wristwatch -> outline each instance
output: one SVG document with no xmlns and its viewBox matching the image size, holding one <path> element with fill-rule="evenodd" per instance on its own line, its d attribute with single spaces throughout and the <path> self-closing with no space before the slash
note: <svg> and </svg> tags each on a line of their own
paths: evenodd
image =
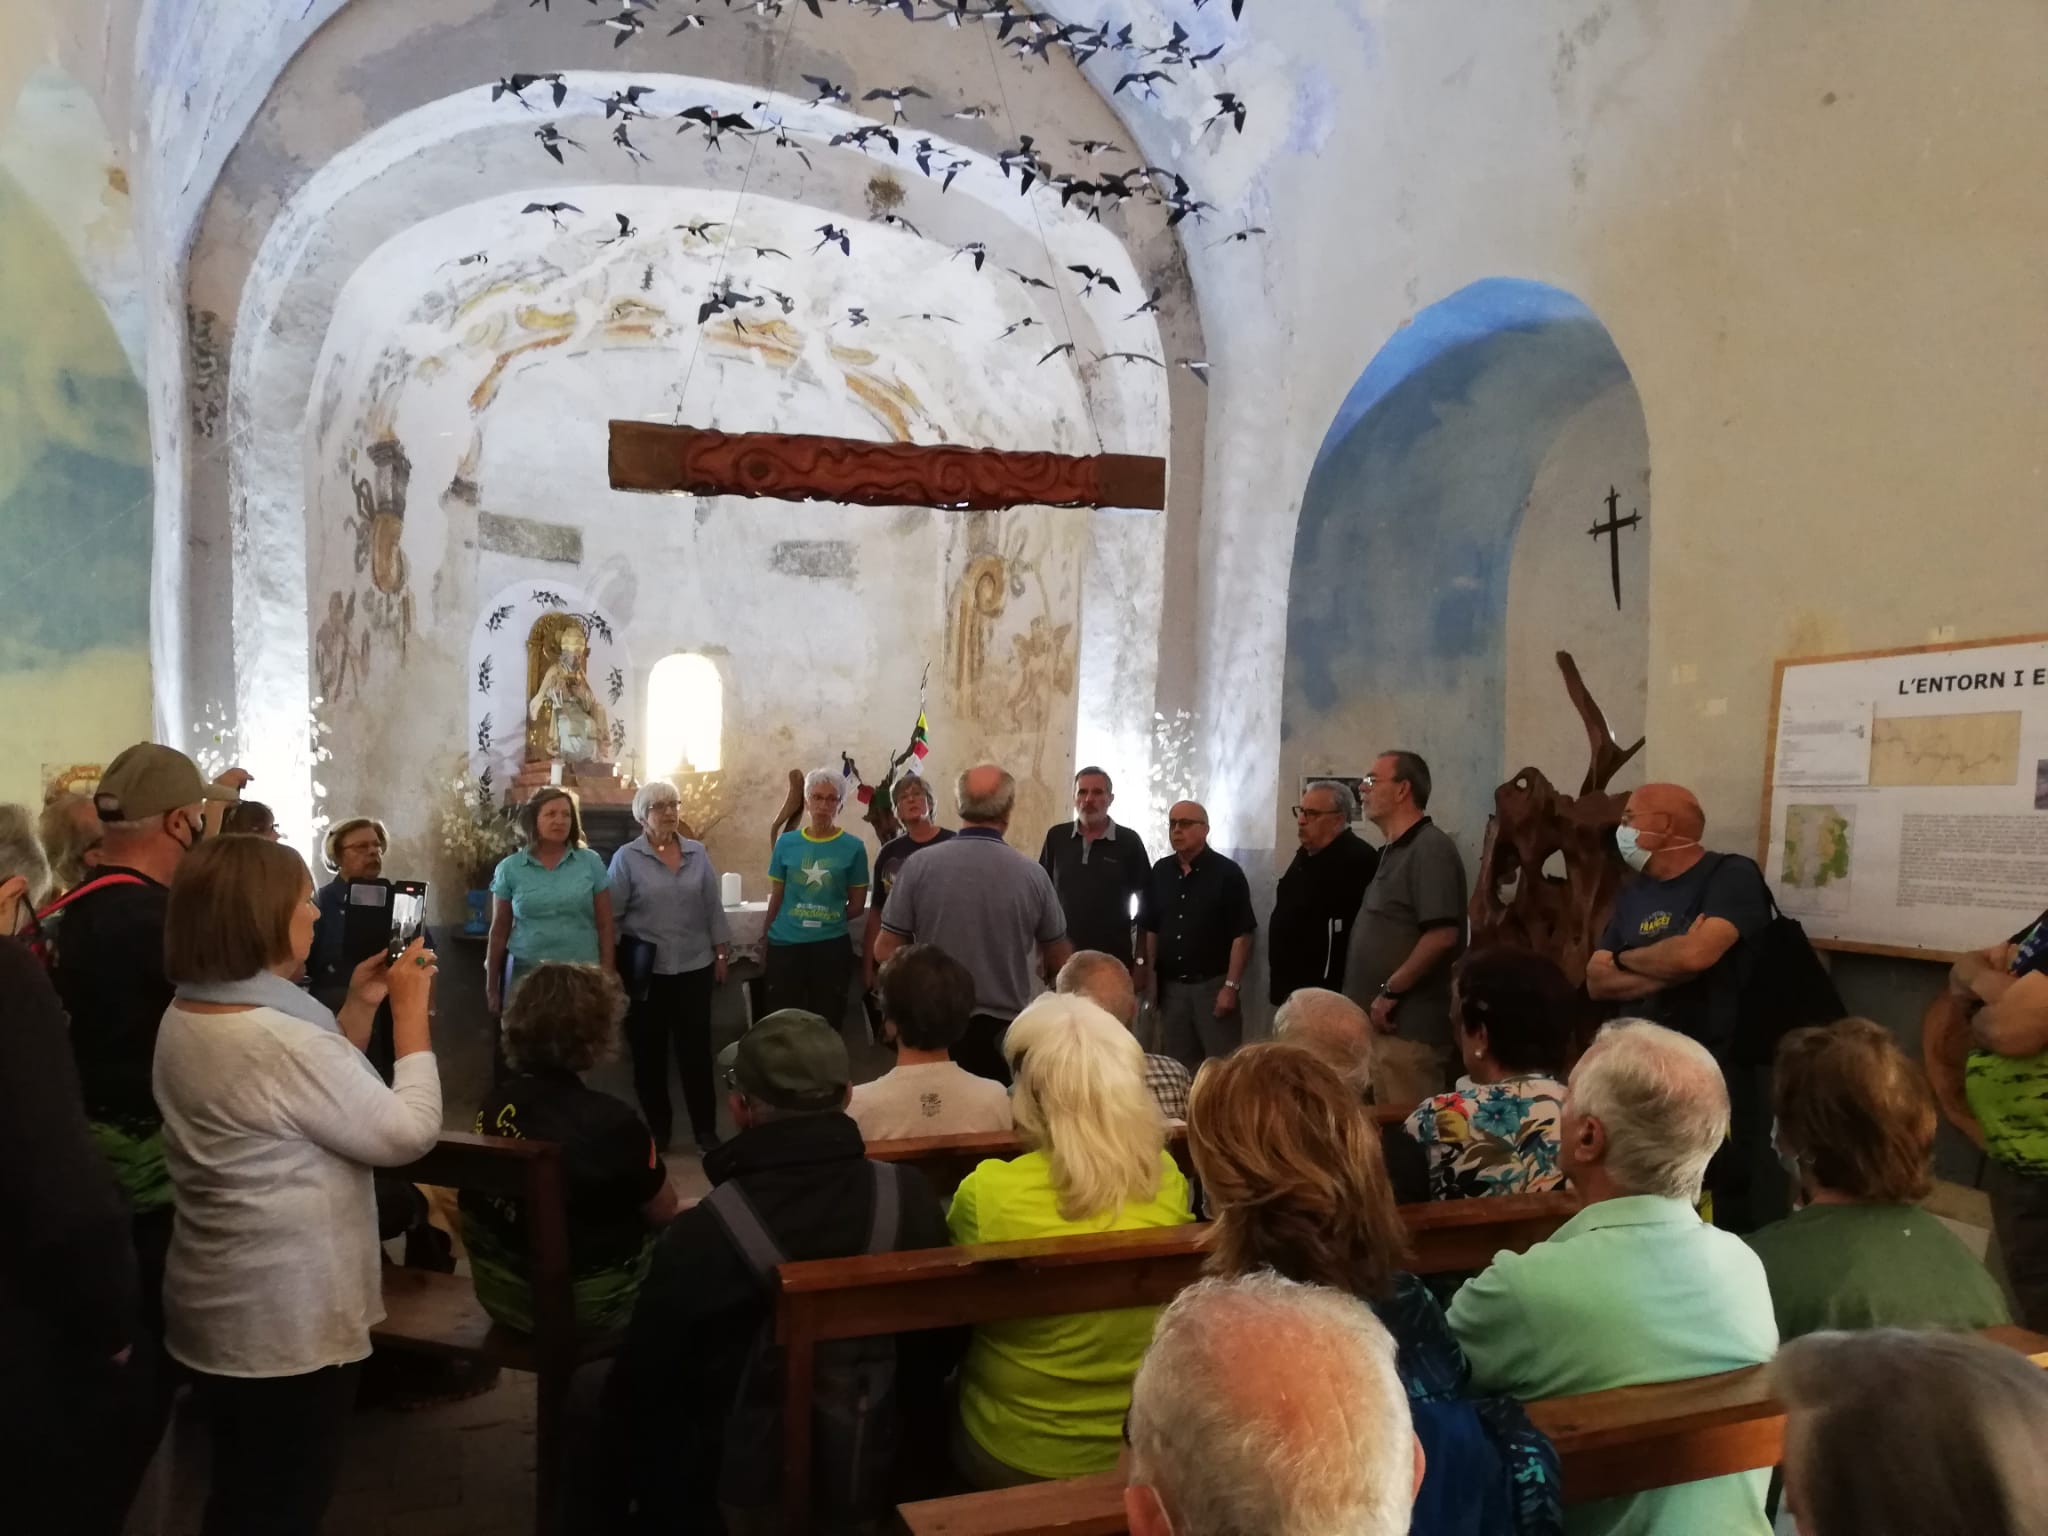
<svg viewBox="0 0 2048 1536">
<path fill-rule="evenodd" d="M 1223 987 L 1233 991 L 1241 990 L 1239 982 L 1234 980 L 1226 979 L 1221 983 Z"/>
<path fill-rule="evenodd" d="M 1382 983 L 1378 990 L 1379 995 L 1393 1002 L 1399 1002 L 1405 995 L 1393 989 L 1386 983 Z"/>
</svg>

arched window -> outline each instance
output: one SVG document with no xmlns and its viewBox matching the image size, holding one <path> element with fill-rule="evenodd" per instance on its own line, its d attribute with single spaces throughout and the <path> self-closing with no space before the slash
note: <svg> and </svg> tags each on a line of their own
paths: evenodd
<svg viewBox="0 0 2048 1536">
<path fill-rule="evenodd" d="M 666 656 L 653 667 L 648 686 L 647 727 L 648 752 L 647 777 L 656 778 L 679 772 L 711 773 L 719 770 L 722 762 L 723 684 L 715 665 L 702 654 L 690 653 Z"/>
</svg>

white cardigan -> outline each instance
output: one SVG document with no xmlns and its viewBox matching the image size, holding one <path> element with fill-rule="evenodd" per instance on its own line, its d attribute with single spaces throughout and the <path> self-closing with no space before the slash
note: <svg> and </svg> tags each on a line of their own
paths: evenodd
<svg viewBox="0 0 2048 1536">
<path fill-rule="evenodd" d="M 162 1116 L 176 1212 L 164 1287 L 166 1347 L 174 1358 L 198 1371 L 237 1378 L 297 1375 L 361 1359 L 369 1353 L 369 1328 L 384 1316 L 371 1168 L 404 1165 L 431 1149 L 441 1129 L 441 1093 L 435 1056 L 423 1051 L 398 1060 L 390 1088 L 343 1035 L 268 1008 L 221 1014 L 189 1013 L 174 1003 L 164 1015 L 154 1056 L 153 1091 Z"/>
</svg>

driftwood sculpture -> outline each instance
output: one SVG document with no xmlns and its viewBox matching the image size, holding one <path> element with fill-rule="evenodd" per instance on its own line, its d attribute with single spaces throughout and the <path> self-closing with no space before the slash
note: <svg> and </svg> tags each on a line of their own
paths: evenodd
<svg viewBox="0 0 2048 1536">
<path fill-rule="evenodd" d="M 1613 841 L 1627 797 L 1605 792 L 1614 775 L 1643 749 L 1644 739 L 1625 749 L 1619 745 L 1569 653 L 1556 654 L 1567 692 L 1586 729 L 1590 762 L 1577 796 L 1562 795 L 1540 770 L 1528 766 L 1496 790 L 1469 912 L 1474 950 L 1503 944 L 1544 954 L 1555 960 L 1575 987 L 1583 984 L 1587 961 L 1608 916 L 1625 873 Z M 1547 875 L 1543 870 L 1553 855 L 1562 855 L 1563 876 Z"/>
<path fill-rule="evenodd" d="M 874 831 L 878 845 L 884 845 L 902 833 L 902 827 L 894 812 L 893 790 L 905 767 L 915 757 L 920 737 L 914 731 L 911 742 L 893 756 L 883 782 L 871 789 L 862 820 Z M 803 825 L 806 815 L 804 785 L 806 774 L 800 769 L 791 769 L 789 773 L 789 791 L 771 829 L 770 837 L 771 847 L 780 836 Z M 850 755 L 842 754 L 845 778 L 866 788 Z"/>
</svg>

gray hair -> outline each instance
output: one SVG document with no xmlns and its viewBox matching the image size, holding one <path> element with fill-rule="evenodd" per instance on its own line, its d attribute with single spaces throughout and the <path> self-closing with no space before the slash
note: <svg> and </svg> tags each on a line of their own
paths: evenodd
<svg viewBox="0 0 2048 1536">
<path fill-rule="evenodd" d="M 958 813 L 963 822 L 994 823 L 1007 820 L 1015 806 L 1017 785 L 1013 775 L 994 764 L 983 764 L 963 771 L 956 781 L 956 800 Z M 970 796 L 967 789 L 969 777 L 979 769 L 995 768 L 1000 775 L 996 789 L 990 794 L 979 797 Z"/>
<path fill-rule="evenodd" d="M 1730 1121 L 1729 1097 L 1721 1070 L 1706 1047 L 1680 1033 L 1640 1019 L 1623 1019 L 1605 1025 L 1570 1075 L 1565 1114 L 1599 1118 L 1606 1132 L 1605 1170 L 1624 1193 L 1661 1196 L 1697 1203 L 1707 1163 L 1727 1138 Z"/>
<path fill-rule="evenodd" d="M 642 784 L 633 796 L 631 811 L 635 823 L 644 822 L 657 804 L 673 803 L 680 807 L 680 793 L 672 782 L 662 779 L 655 779 Z"/>
<path fill-rule="evenodd" d="M 58 883 L 67 890 L 84 883 L 90 873 L 84 856 L 100 845 L 103 834 L 92 799 L 82 794 L 67 791 L 45 804 L 39 822 L 39 839 Z"/>
<path fill-rule="evenodd" d="M 1101 951 L 1083 950 L 1072 955 L 1061 968 L 1055 980 L 1056 994 L 1086 997 L 1127 1027 L 1133 1023 L 1137 1008 L 1135 988 L 1129 969 L 1117 957 Z"/>
<path fill-rule="evenodd" d="M 1329 792 L 1333 797 L 1347 824 L 1356 823 L 1359 818 L 1359 807 L 1356 793 L 1350 785 L 1336 779 L 1316 779 L 1306 784 L 1303 794 L 1319 790 Z"/>
<path fill-rule="evenodd" d="M 822 785 L 831 788 L 843 807 L 845 796 L 844 774 L 839 769 L 819 768 L 807 773 L 804 782 L 804 793 L 806 800 L 813 790 Z"/>
<path fill-rule="evenodd" d="M 1130 1483 L 1153 1489 L 1178 1536 L 1331 1536 L 1404 1536 L 1410 1526 L 1414 1484 L 1414 1441 L 1407 1394 L 1395 1368 L 1396 1343 L 1368 1306 L 1351 1295 L 1258 1272 L 1238 1279 L 1204 1279 L 1183 1292 L 1163 1312 L 1132 1393 Z"/>
<path fill-rule="evenodd" d="M 1274 1038 L 1309 1051 L 1335 1070 L 1362 1097 L 1372 1086 L 1373 1031 L 1365 1011 L 1354 1001 L 1340 993 L 1320 988 L 1302 988 L 1291 994 L 1274 1015 Z"/>
<path fill-rule="evenodd" d="M 36 816 L 25 807 L 15 804 L 0 805 L 0 883 L 20 876 L 27 881 L 27 899 L 31 906 L 39 904 L 48 889 L 51 879 L 50 867 L 38 835 Z"/>
<path fill-rule="evenodd" d="M 918 773 L 907 771 L 899 775 L 891 787 L 890 800 L 892 807 L 899 807 L 908 794 L 915 793 L 924 797 L 928 810 L 936 805 L 929 783 Z"/>
<path fill-rule="evenodd" d="M 2040 1452 L 2048 1443 L 2048 1374 L 2015 1350 L 1961 1333 L 1872 1329 L 1811 1334 L 1786 1344 L 1767 1367 L 1770 1387 L 1788 1406 L 1785 1459 L 1788 1491 L 1796 1498 L 1801 1528 L 1812 1536 L 1912 1536 L 1935 1530 L 1968 1531 L 1990 1536 L 2038 1534 L 2048 1502 L 2048 1466 Z"/>
</svg>

